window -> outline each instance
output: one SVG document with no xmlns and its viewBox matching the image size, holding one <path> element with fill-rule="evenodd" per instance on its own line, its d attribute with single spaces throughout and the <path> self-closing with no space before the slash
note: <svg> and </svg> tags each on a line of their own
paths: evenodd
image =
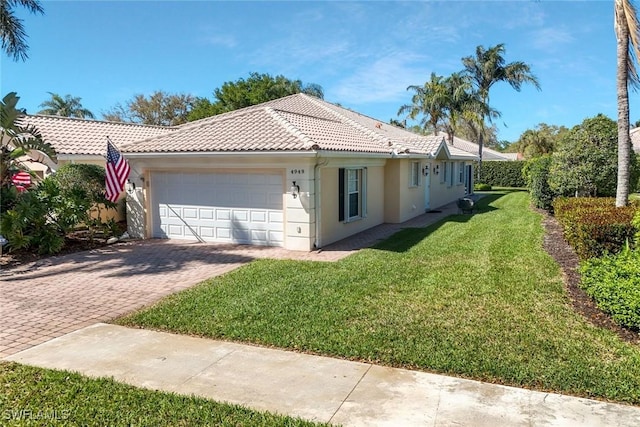
<svg viewBox="0 0 640 427">
<path fill-rule="evenodd" d="M 348 222 L 362 218 L 366 216 L 366 168 L 339 168 L 339 221 L 344 221 Z"/>
<path fill-rule="evenodd" d="M 464 175 L 465 163 L 463 162 L 459 162 L 458 164 L 459 168 L 458 179 L 458 184 L 463 184 L 464 182 Z"/>
<path fill-rule="evenodd" d="M 447 181 L 448 171 L 447 162 L 443 162 L 442 161 L 443 169 L 441 172 L 440 179 L 440 183 L 444 183 Z"/>
<path fill-rule="evenodd" d="M 410 187 L 418 187 L 420 184 L 420 162 L 415 161 L 411 163 L 411 166 Z"/>
<path fill-rule="evenodd" d="M 454 162 L 449 162 L 449 175 L 448 186 L 453 186 L 454 182 L 454 177 L 455 173 L 454 168 Z"/>
</svg>

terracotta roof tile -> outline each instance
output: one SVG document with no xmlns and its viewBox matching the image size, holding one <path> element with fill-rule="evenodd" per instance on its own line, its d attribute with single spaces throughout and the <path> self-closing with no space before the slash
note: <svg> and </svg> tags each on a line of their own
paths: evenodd
<svg viewBox="0 0 640 427">
<path fill-rule="evenodd" d="M 175 152 L 194 151 L 207 152 L 230 151 L 301 150 L 323 150 L 380 153 L 400 153 L 433 154 L 439 146 L 441 139 L 427 136 L 421 136 L 304 94 L 297 94 L 239 110 L 203 119 L 182 125 L 172 132 L 140 142 L 128 144 L 122 150 L 126 152 Z"/>
<path fill-rule="evenodd" d="M 107 135 L 123 152 L 138 153 L 206 152 L 263 151 L 288 151 L 321 150 L 387 154 L 402 153 L 434 155 L 442 142 L 442 135 L 422 136 L 327 102 L 304 94 L 297 94 L 250 107 L 184 124 L 172 128 L 65 118 L 50 116 L 26 116 L 25 120 L 39 129 L 47 141 L 53 144 L 60 154 L 72 154 L 103 155 Z"/>
<path fill-rule="evenodd" d="M 454 136 L 453 146 L 466 152 L 471 153 L 477 156 L 479 153 L 479 145 L 475 143 L 462 139 L 458 137 Z M 483 160 L 514 160 L 512 156 L 506 156 L 502 153 L 484 146 L 483 147 Z M 442 132 L 438 132 L 437 135 L 444 137 L 446 140 L 446 134 Z"/>
<path fill-rule="evenodd" d="M 128 123 L 96 121 L 55 116 L 39 115 L 25 115 L 20 120 L 21 124 L 27 124 L 35 126 L 39 131 L 45 141 L 51 144 L 59 155 L 106 155 L 106 141 L 107 135 L 117 147 L 127 143 L 160 135 L 171 131 L 173 128 L 155 126 L 151 126 Z"/>
</svg>

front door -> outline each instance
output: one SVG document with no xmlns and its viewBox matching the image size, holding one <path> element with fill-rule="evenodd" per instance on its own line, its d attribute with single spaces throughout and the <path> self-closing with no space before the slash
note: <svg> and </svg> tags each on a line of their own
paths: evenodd
<svg viewBox="0 0 640 427">
<path fill-rule="evenodd" d="M 424 198 L 425 212 L 430 210 L 430 193 L 431 171 L 431 163 L 426 163 L 425 168 L 425 173 L 423 174 L 424 180 Z"/>
</svg>

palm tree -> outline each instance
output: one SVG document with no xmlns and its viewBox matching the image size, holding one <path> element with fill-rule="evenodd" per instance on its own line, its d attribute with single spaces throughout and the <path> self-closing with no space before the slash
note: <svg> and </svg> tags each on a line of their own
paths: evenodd
<svg viewBox="0 0 640 427">
<path fill-rule="evenodd" d="M 516 91 L 520 91 L 523 84 L 528 83 L 532 84 L 539 90 L 540 86 L 536 77 L 531 73 L 529 65 L 523 62 L 517 61 L 506 64 L 504 58 L 505 48 L 504 44 L 500 44 L 486 49 L 482 46 L 477 46 L 475 55 L 462 58 L 465 73 L 470 77 L 475 86 L 475 88 L 484 104 L 489 106 L 489 93 L 490 89 L 495 83 L 503 81 L 509 83 Z M 483 132 L 480 130 L 478 139 L 479 151 L 478 175 L 481 171 L 483 151 Z M 484 122 L 487 115 L 480 111 L 480 126 L 484 128 Z"/>
<path fill-rule="evenodd" d="M 0 36 L 2 40 L 2 48 L 6 54 L 16 60 L 20 60 L 25 61 L 28 57 L 27 53 L 28 47 L 26 43 L 26 34 L 21 20 L 16 17 L 12 9 L 17 5 L 27 8 L 33 14 L 45 12 L 38 0 L 0 0 Z"/>
<path fill-rule="evenodd" d="M 449 106 L 449 99 L 448 90 L 443 77 L 432 73 L 430 80 L 426 82 L 423 86 L 415 85 L 410 85 L 407 89 L 415 92 L 411 100 L 411 104 L 402 105 L 398 112 L 398 116 L 406 114 L 406 117 L 413 120 L 421 116 L 420 124 L 425 131 L 431 130 L 435 133 L 441 128 L 446 116 L 446 111 Z"/>
<path fill-rule="evenodd" d="M 640 83 L 638 72 L 635 66 L 635 62 L 640 56 L 640 28 L 637 10 L 630 0 L 614 0 L 615 21 L 614 22 L 617 41 L 617 91 L 618 113 L 618 167 L 616 197 L 616 207 L 627 206 L 630 189 L 630 173 L 631 151 L 628 86 L 637 87 Z"/>
<path fill-rule="evenodd" d="M 56 152 L 50 144 L 43 141 L 42 137 L 35 127 L 21 124 L 20 119 L 23 115 L 22 111 L 16 108 L 19 98 L 14 91 L 4 97 L 0 103 L 0 188 L 6 188 L 11 186 L 11 177 L 17 172 L 27 169 L 18 159 L 26 155 L 37 157 L 36 161 L 50 160 L 56 162 Z"/>
<path fill-rule="evenodd" d="M 95 118 L 92 112 L 82 106 L 80 97 L 73 97 L 67 93 L 64 98 L 55 93 L 47 92 L 51 95 L 51 99 L 43 102 L 40 107 L 45 109 L 38 112 L 38 114 L 51 115 L 66 117 L 89 118 Z"/>
</svg>

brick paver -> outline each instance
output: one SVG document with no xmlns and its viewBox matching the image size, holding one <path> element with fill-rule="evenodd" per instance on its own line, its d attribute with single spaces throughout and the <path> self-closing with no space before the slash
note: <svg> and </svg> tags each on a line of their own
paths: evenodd
<svg viewBox="0 0 640 427">
<path fill-rule="evenodd" d="M 108 321 L 152 303 L 167 295 L 192 286 L 208 278 L 223 274 L 257 258 L 267 258 L 330 261 L 336 261 L 364 247 L 368 247 L 405 227 L 424 227 L 456 212 L 455 205 L 449 205 L 437 213 L 427 213 L 402 224 L 384 224 L 326 247 L 319 251 L 307 252 L 290 251 L 280 248 L 239 245 L 207 244 L 169 240 L 150 240 L 120 243 L 104 248 L 44 259 L 8 270 L 0 271 L 0 358 L 13 354 L 51 339 L 96 323 Z"/>
</svg>

